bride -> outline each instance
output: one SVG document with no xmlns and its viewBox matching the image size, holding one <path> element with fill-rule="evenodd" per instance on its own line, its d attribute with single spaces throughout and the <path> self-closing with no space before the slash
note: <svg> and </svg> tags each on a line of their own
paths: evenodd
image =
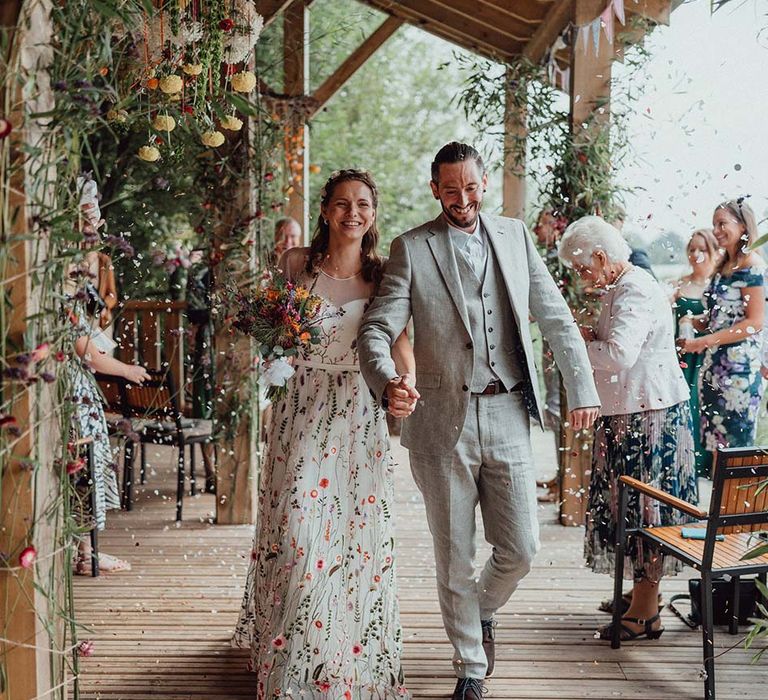
<svg viewBox="0 0 768 700">
<path fill-rule="evenodd" d="M 275 403 L 260 486 L 256 531 L 240 616 L 232 644 L 250 648 L 258 698 L 299 697 L 340 700 L 406 697 L 401 662 L 401 634 L 395 580 L 393 469 L 385 416 L 360 375 L 355 341 L 363 313 L 381 278 L 383 263 L 376 251 L 379 234 L 375 222 L 379 194 L 371 176 L 365 171 L 343 170 L 331 175 L 322 192 L 321 213 L 311 248 L 293 248 L 284 254 L 279 265 L 287 277 L 304 285 L 326 300 L 331 316 L 322 322 L 322 342 L 294 362 L 296 373 L 289 381 L 287 396 Z M 413 386 L 414 358 L 408 338 L 403 334 L 391 349 L 401 380 L 398 400 L 389 402 L 389 413 L 402 418 L 412 413 L 418 395 Z"/>
</svg>

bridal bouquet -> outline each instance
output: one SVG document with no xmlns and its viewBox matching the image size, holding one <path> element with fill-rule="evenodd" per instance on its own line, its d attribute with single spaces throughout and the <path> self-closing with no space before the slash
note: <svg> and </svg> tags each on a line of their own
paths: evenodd
<svg viewBox="0 0 768 700">
<path fill-rule="evenodd" d="M 286 393 L 286 381 L 296 372 L 287 360 L 312 345 L 320 342 L 320 322 L 330 315 L 321 315 L 322 298 L 306 288 L 288 280 L 277 270 L 268 270 L 264 275 L 260 285 L 253 291 L 235 293 L 236 312 L 232 326 L 254 338 L 259 344 L 259 352 L 261 359 L 261 377 L 269 388 L 267 394 L 269 399 L 278 399 Z"/>
</svg>

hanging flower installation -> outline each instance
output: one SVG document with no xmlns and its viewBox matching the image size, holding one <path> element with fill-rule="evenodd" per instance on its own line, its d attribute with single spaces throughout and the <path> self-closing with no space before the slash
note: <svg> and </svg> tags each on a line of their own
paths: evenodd
<svg viewBox="0 0 768 700">
<path fill-rule="evenodd" d="M 145 162 L 157 162 L 167 149 L 172 153 L 170 133 L 177 126 L 198 130 L 202 145 L 212 148 L 220 147 L 226 140 L 221 130 L 236 132 L 242 129 L 243 123 L 236 115 L 228 94 L 246 95 L 254 90 L 258 81 L 251 71 L 242 69 L 249 59 L 265 24 L 252 0 L 208 0 L 204 3 L 184 0 L 169 0 L 156 9 L 152 15 L 144 13 L 133 33 L 137 48 L 137 64 L 132 88 L 139 86 L 142 105 L 151 116 L 149 126 L 169 136 L 160 141 L 148 131 L 148 144 L 139 149 L 137 156 Z M 119 111 L 114 109 L 110 111 L 110 121 L 121 121 Z"/>
</svg>

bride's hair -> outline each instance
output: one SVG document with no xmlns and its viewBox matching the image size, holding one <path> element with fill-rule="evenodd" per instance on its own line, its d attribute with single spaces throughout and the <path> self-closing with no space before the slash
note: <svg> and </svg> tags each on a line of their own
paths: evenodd
<svg viewBox="0 0 768 700">
<path fill-rule="evenodd" d="M 378 285 L 381 279 L 383 268 L 383 261 L 377 252 L 377 247 L 380 236 L 375 217 L 373 222 L 362 238 L 361 247 L 362 276 L 365 281 L 374 283 Z M 347 181 L 358 181 L 364 184 L 371 190 L 373 208 L 376 212 L 378 205 L 378 192 L 377 187 L 370 173 L 366 171 L 353 169 L 345 169 L 332 173 L 321 192 L 321 207 L 327 207 L 332 197 L 336 186 Z M 314 274 L 318 271 L 327 253 L 330 235 L 329 226 L 325 220 L 321 210 L 311 243 L 307 264 L 307 273 Z"/>
</svg>

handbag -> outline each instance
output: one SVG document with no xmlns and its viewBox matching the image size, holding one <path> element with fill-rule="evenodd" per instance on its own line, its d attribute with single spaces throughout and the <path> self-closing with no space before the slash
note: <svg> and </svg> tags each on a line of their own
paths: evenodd
<svg viewBox="0 0 768 700">
<path fill-rule="evenodd" d="M 689 594 L 676 594 L 670 598 L 669 607 L 685 624 L 694 630 L 702 624 L 702 581 L 698 578 L 688 580 Z M 724 578 L 712 578 L 712 597 L 713 625 L 729 625 L 731 621 L 731 615 L 732 605 L 731 596 L 733 588 L 732 581 Z M 760 594 L 753 577 L 739 580 L 739 618 L 737 622 L 741 625 L 748 624 L 750 618 L 755 616 L 757 599 Z M 690 611 L 686 616 L 673 605 L 678 601 L 688 601 L 690 605 Z"/>
</svg>

